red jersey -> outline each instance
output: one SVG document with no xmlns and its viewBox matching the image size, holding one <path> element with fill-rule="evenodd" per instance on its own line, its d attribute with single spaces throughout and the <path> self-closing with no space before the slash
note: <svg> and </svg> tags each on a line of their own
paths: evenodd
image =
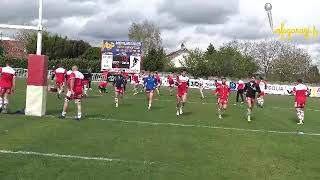
<svg viewBox="0 0 320 180">
<path fill-rule="evenodd" d="M 67 88 L 70 90 L 70 76 L 72 72 L 70 69 L 68 72 L 67 70 L 66 79 Z"/>
<path fill-rule="evenodd" d="M 188 89 L 189 83 L 189 78 L 187 76 L 183 76 L 181 75 L 177 77 L 178 89 Z"/>
<path fill-rule="evenodd" d="M 214 92 L 213 90 L 213 94 L 217 94 L 217 93 L 219 94 L 219 98 L 222 99 L 226 100 L 226 98 L 227 100 L 229 96 L 231 91 L 230 90 L 229 86 L 227 85 L 220 84 Z"/>
<path fill-rule="evenodd" d="M 261 91 L 264 92 L 266 89 L 267 91 L 267 84 L 265 80 L 258 80 L 257 83 L 259 86 Z"/>
<path fill-rule="evenodd" d="M 108 75 L 108 71 L 104 71 L 102 75 L 102 79 L 103 81 L 107 81 Z"/>
<path fill-rule="evenodd" d="M 307 86 L 303 84 L 299 84 L 297 85 L 293 88 L 293 92 L 295 95 L 295 101 L 299 103 L 305 103 L 308 95 L 309 95 L 309 91 Z"/>
<path fill-rule="evenodd" d="M 82 73 L 78 71 L 73 71 L 70 75 L 70 80 L 74 79 L 74 84 L 73 91 L 75 91 L 75 92 L 80 90 L 80 88 L 82 93 L 82 81 L 84 77 Z"/>
<path fill-rule="evenodd" d="M 0 68 L 0 72 L 1 76 L 0 85 L 1 88 L 11 89 L 13 85 L 13 80 L 16 76 L 16 71 L 15 73 L 14 69 L 9 66 L 5 66 L 7 67 Z"/>
<path fill-rule="evenodd" d="M 244 90 L 245 85 L 243 81 L 239 80 L 237 84 L 238 84 L 237 89 L 240 90 Z"/>
<path fill-rule="evenodd" d="M 129 79 L 129 75 L 127 73 L 123 72 L 122 71 L 122 75 L 127 81 Z"/>
<path fill-rule="evenodd" d="M 216 82 L 215 83 L 216 88 L 218 88 L 221 84 L 222 83 Z"/>
<path fill-rule="evenodd" d="M 155 77 L 157 81 L 158 85 L 161 84 L 161 79 L 160 75 L 156 75 Z"/>
<path fill-rule="evenodd" d="M 107 86 L 107 82 L 105 81 L 103 81 L 99 83 L 99 87 L 104 88 L 108 87 Z"/>
<path fill-rule="evenodd" d="M 169 75 L 168 74 L 167 80 L 170 85 L 174 84 L 174 81 L 173 76 Z"/>
<path fill-rule="evenodd" d="M 132 77 L 132 81 L 136 83 L 139 83 L 139 76 L 136 74 L 135 73 Z"/>
<path fill-rule="evenodd" d="M 67 73 L 67 71 L 63 68 L 59 67 L 61 68 L 57 68 L 54 72 L 56 78 L 56 82 L 64 82 L 65 76 Z"/>
</svg>

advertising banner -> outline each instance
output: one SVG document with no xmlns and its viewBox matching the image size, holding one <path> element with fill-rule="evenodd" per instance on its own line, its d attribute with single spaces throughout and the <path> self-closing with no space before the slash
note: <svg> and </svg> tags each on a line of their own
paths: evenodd
<svg viewBox="0 0 320 180">
<path fill-rule="evenodd" d="M 102 44 L 101 51 L 101 71 L 107 70 L 111 72 L 119 71 L 120 70 L 124 70 L 128 73 L 140 73 L 141 60 L 142 52 L 143 52 L 142 48 L 142 44 L 141 42 L 131 41 L 109 41 L 105 40 Z"/>
</svg>

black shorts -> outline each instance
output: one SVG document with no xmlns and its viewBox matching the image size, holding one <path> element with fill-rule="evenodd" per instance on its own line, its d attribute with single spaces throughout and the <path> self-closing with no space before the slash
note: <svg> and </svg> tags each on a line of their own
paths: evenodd
<svg viewBox="0 0 320 180">
<path fill-rule="evenodd" d="M 243 94 L 244 92 L 244 90 L 237 90 L 238 93 Z"/>
<path fill-rule="evenodd" d="M 98 87 L 101 92 L 106 92 L 106 88 L 99 86 Z"/>
</svg>

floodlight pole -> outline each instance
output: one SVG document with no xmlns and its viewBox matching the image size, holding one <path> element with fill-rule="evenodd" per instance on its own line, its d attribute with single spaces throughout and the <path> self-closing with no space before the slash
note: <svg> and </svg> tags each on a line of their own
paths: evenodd
<svg viewBox="0 0 320 180">
<path fill-rule="evenodd" d="M 272 14 L 271 9 L 272 11 L 272 7 L 271 3 L 266 3 L 264 7 L 267 12 L 269 23 L 271 29 L 273 32 L 273 23 Z"/>
</svg>

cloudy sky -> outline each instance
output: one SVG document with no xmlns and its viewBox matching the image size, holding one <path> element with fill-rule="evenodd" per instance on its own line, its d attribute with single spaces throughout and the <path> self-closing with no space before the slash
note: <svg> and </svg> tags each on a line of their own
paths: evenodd
<svg viewBox="0 0 320 180">
<path fill-rule="evenodd" d="M 272 3 L 273 7 L 272 11 L 275 28 L 279 27 L 281 22 L 284 22 L 287 27 L 312 27 L 314 24 L 320 33 L 319 10 L 320 1 L 316 0 L 206 0 L 44 0 L 44 25 L 49 31 L 69 36 L 75 39 L 83 39 L 89 42 L 93 45 L 99 45 L 103 39 L 127 39 L 128 29 L 129 25 L 133 22 L 137 22 L 147 19 L 155 22 L 161 29 L 164 46 L 168 52 L 178 49 L 181 43 L 185 41 L 187 48 L 206 48 L 211 41 L 216 47 L 233 39 L 248 40 L 259 40 L 263 39 L 280 38 L 276 35 L 273 35 L 268 24 L 268 19 L 263 5 L 267 2 Z M 37 0 L 1 0 L 0 9 L 0 23 L 19 24 L 24 23 L 31 24 L 35 24 L 37 20 Z M 320 55 L 320 34 L 317 41 L 306 41 L 299 35 L 293 36 L 293 41 L 309 51 L 314 58 Z M 10 33 L 5 30 L 4 33 Z"/>
</svg>

